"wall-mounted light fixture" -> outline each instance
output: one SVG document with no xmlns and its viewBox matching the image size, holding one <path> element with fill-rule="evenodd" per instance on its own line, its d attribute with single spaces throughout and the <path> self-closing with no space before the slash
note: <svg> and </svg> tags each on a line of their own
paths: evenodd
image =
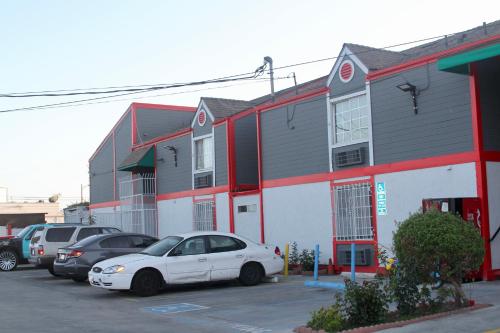
<svg viewBox="0 0 500 333">
<path fill-rule="evenodd" d="M 171 146 L 163 146 L 164 149 L 168 149 L 170 151 L 174 154 L 174 164 L 176 168 L 178 164 L 177 161 L 177 149 L 175 147 Z"/>
<path fill-rule="evenodd" d="M 412 97 L 413 105 L 413 109 L 415 114 L 419 113 L 418 112 L 417 100 L 418 92 L 416 86 L 410 83 L 406 82 L 407 83 L 400 84 L 396 86 L 399 89 L 404 92 L 410 92 Z"/>
</svg>

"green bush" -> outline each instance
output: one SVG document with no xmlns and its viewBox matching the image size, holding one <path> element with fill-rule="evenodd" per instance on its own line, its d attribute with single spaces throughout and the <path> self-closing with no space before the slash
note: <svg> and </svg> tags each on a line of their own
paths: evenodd
<svg viewBox="0 0 500 333">
<path fill-rule="evenodd" d="M 299 257 L 299 261 L 302 266 L 302 270 L 305 271 L 310 271 L 314 270 L 314 250 L 311 250 L 303 249 Z"/>
<path fill-rule="evenodd" d="M 388 312 L 388 306 L 390 299 L 383 287 L 383 282 L 380 280 L 365 281 L 361 284 L 346 279 L 345 281 L 346 289 L 343 297 L 339 296 L 337 298 L 337 302 L 342 310 L 345 317 L 350 326 L 354 327 L 371 325 L 383 322 Z"/>
<path fill-rule="evenodd" d="M 317 311 L 312 312 L 311 320 L 307 324 L 307 326 L 315 330 L 324 330 L 327 332 L 336 332 L 342 330 L 344 326 L 343 319 L 340 311 L 338 305 L 333 305 L 327 308 L 321 308 Z"/>
<path fill-rule="evenodd" d="M 294 264 L 299 264 L 300 260 L 297 242 L 294 241 L 291 245 L 291 250 L 289 256 L 289 264 L 296 265 Z"/>
<path fill-rule="evenodd" d="M 432 272 L 439 272 L 441 279 L 453 285 L 455 294 L 455 302 L 459 305 L 465 301 L 465 295 L 461 286 L 462 277 L 466 274 L 478 269 L 483 261 L 484 253 L 484 244 L 479 232 L 476 227 L 457 216 L 449 213 L 441 213 L 435 209 L 425 213 L 417 213 L 412 215 L 400 225 L 394 236 L 394 250 L 400 264 L 404 267 L 415 267 L 414 274 L 421 283 L 432 283 Z"/>
</svg>

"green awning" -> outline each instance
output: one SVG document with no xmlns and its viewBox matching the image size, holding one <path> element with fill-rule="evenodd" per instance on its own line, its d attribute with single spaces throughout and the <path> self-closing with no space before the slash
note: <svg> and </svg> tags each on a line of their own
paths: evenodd
<svg viewBox="0 0 500 333">
<path fill-rule="evenodd" d="M 458 54 L 444 58 L 438 60 L 437 65 L 439 70 L 461 74 L 469 74 L 469 68 L 468 64 L 474 62 L 498 56 L 500 55 L 500 42 L 483 48 L 476 49 Z"/>
<path fill-rule="evenodd" d="M 150 168 L 154 168 L 155 164 L 154 157 L 154 147 L 148 147 L 140 148 L 136 150 L 131 152 L 123 162 L 116 168 L 120 171 L 134 171 L 138 169 Z"/>
</svg>

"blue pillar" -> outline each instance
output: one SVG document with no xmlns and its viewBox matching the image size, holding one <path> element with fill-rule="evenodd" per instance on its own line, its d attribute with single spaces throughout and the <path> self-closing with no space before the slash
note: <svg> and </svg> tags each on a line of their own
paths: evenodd
<svg viewBox="0 0 500 333">
<path fill-rule="evenodd" d="M 355 243 L 352 243 L 351 246 L 351 279 L 354 283 L 355 281 L 355 270 L 356 252 L 356 247 Z"/>
<path fill-rule="evenodd" d="M 314 262 L 314 281 L 317 281 L 318 279 L 318 272 L 319 254 L 319 244 L 317 244 L 315 245 Z"/>
</svg>

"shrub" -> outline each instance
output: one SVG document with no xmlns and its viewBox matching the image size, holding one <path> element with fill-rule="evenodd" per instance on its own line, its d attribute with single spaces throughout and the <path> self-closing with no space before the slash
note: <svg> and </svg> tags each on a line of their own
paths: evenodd
<svg viewBox="0 0 500 333">
<path fill-rule="evenodd" d="M 294 241 L 291 245 L 291 250 L 289 256 L 289 264 L 299 264 L 300 261 L 298 247 L 297 242 Z"/>
<path fill-rule="evenodd" d="M 396 255 L 401 265 L 405 267 L 415 267 L 414 274 L 421 283 L 432 283 L 432 272 L 437 271 L 443 281 L 451 283 L 454 287 L 455 301 L 460 306 L 465 300 L 465 295 L 461 286 L 462 276 L 480 268 L 484 255 L 484 244 L 478 230 L 469 222 L 464 221 L 458 216 L 448 213 L 441 213 L 435 209 L 425 213 L 417 213 L 412 215 L 400 225 L 394 236 L 394 247 Z"/>
<path fill-rule="evenodd" d="M 327 332 L 336 332 L 342 330 L 344 326 L 344 324 L 340 309 L 339 309 L 338 305 L 333 305 L 327 308 L 321 308 L 317 311 L 313 311 L 311 316 L 311 320 L 307 324 L 307 326 L 315 330 L 324 330 Z"/>
<path fill-rule="evenodd" d="M 303 249 L 299 257 L 299 261 L 302 266 L 302 270 L 306 271 L 310 271 L 314 270 L 314 250 L 311 250 Z"/>
<path fill-rule="evenodd" d="M 361 284 L 346 279 L 345 281 L 346 289 L 343 297 L 337 295 L 337 302 L 342 310 L 350 326 L 363 326 L 375 324 L 382 322 L 385 318 L 388 311 L 388 305 L 390 300 L 382 285 L 382 281 L 378 280 L 369 281 L 365 281 Z"/>
</svg>

